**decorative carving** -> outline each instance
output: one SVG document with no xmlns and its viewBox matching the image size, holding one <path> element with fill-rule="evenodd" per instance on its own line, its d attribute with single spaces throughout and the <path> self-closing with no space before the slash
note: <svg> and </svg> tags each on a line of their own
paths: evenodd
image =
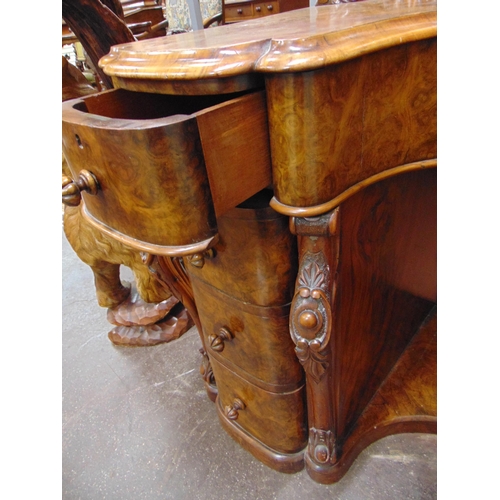
<svg viewBox="0 0 500 500">
<path fill-rule="evenodd" d="M 290 318 L 290 331 L 292 339 L 296 346 L 295 351 L 306 372 L 315 382 L 319 382 L 326 371 L 328 364 L 324 350 L 329 341 L 331 328 L 331 313 L 328 290 L 329 278 L 329 268 L 322 253 L 307 253 L 303 258 L 298 278 L 296 292 L 292 304 L 292 312 Z"/>
<path fill-rule="evenodd" d="M 326 374 L 332 372 L 329 343 L 333 328 L 332 313 L 336 289 L 336 276 L 339 257 L 338 218 L 339 208 L 317 217 L 291 218 L 290 223 L 291 232 L 299 236 L 299 245 L 300 265 L 290 319 L 290 331 L 291 337 L 296 346 L 295 351 L 306 373 L 308 389 L 309 442 L 305 457 L 319 470 L 326 470 L 337 461 L 337 453 L 334 415 L 331 411 L 332 405 L 331 382 Z"/>
<path fill-rule="evenodd" d="M 202 355 L 203 358 L 200 367 L 200 373 L 205 383 L 211 386 L 216 386 L 215 378 L 213 372 L 209 357 L 203 348 L 200 348 L 199 351 Z"/>
<path fill-rule="evenodd" d="M 229 405 L 225 407 L 225 413 L 228 419 L 233 420 L 237 420 L 239 413 L 240 410 L 245 410 L 246 406 L 242 400 L 238 398 L 235 398 L 231 406 Z"/>
<path fill-rule="evenodd" d="M 187 311 L 177 298 L 172 296 L 159 303 L 146 303 L 137 292 L 132 283 L 132 291 L 126 300 L 114 308 L 108 309 L 107 320 L 117 326 L 108 333 L 108 338 L 115 344 L 133 346 L 150 346 L 172 341 L 178 338 L 193 326 L 194 322 Z"/>
<path fill-rule="evenodd" d="M 209 335 L 210 346 L 212 350 L 214 350 L 221 353 L 224 349 L 224 341 L 228 341 L 233 340 L 234 336 L 232 332 L 226 328 L 221 327 L 218 335 Z"/>
<path fill-rule="evenodd" d="M 151 273 L 181 301 L 187 309 L 194 321 L 200 335 L 203 345 L 202 328 L 199 318 L 198 312 L 195 303 L 191 284 L 185 268 L 184 259 L 181 257 L 174 257 L 156 256 L 147 262 Z"/>
<path fill-rule="evenodd" d="M 309 431 L 308 454 L 317 464 L 334 464 L 336 460 L 336 453 L 335 438 L 333 432 L 329 430 L 327 431 L 312 427 Z"/>
</svg>

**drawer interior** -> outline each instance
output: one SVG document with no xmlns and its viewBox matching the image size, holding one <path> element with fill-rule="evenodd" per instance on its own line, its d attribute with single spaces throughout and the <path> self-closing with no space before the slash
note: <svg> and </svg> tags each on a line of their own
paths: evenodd
<svg viewBox="0 0 500 500">
<path fill-rule="evenodd" d="M 121 89 L 115 89 L 90 96 L 74 105 L 76 110 L 108 118 L 132 120 L 143 120 L 163 118 L 176 115 L 190 115 L 232 99 L 245 95 L 245 91 L 232 94 L 191 96 L 155 94 L 140 92 L 132 92 Z"/>
</svg>

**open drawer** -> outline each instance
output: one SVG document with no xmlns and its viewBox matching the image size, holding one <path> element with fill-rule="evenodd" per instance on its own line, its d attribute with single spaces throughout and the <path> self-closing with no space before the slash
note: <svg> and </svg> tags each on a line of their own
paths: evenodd
<svg viewBox="0 0 500 500">
<path fill-rule="evenodd" d="M 159 255 L 181 255 L 197 252 L 209 247 L 217 233 L 216 218 L 272 183 L 265 92 L 242 93 L 225 95 L 181 96 L 142 93 L 117 89 L 63 103 L 63 150 L 74 180 L 90 178 L 95 185 L 85 190 L 85 183 L 75 183 L 83 187 L 82 210 L 86 218 L 101 230 L 134 248 Z"/>
</svg>

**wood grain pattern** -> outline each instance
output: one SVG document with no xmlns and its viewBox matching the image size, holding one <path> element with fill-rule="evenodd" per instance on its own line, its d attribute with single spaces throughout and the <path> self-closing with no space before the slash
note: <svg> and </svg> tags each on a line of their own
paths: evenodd
<svg viewBox="0 0 500 500">
<path fill-rule="evenodd" d="M 215 256 L 207 260 L 201 269 L 189 265 L 189 274 L 203 281 L 248 305 L 267 307 L 288 304 L 292 301 L 294 284 L 297 268 L 297 245 L 295 239 L 288 230 L 288 218 L 277 213 L 268 206 L 273 191 L 265 190 L 260 192 L 245 203 L 218 218 L 219 238 L 215 249 Z M 234 269 L 238 271 L 238 279 L 234 279 Z M 272 280 L 264 280 L 272 276 Z"/>
<path fill-rule="evenodd" d="M 432 310 L 405 351 L 363 412 L 343 444 L 342 455 L 336 464 L 326 473 L 306 458 L 308 473 L 315 481 L 326 484 L 338 481 L 342 478 L 362 450 L 375 441 L 392 434 L 413 432 L 422 433 L 437 433 L 437 344 L 437 319 L 436 310 Z"/>
<path fill-rule="evenodd" d="M 113 118 L 86 112 L 88 103 L 97 101 L 90 96 L 88 100 L 64 102 L 63 127 L 63 149 L 70 168 L 75 178 L 84 164 L 95 175 L 99 183 L 99 189 L 96 195 L 83 194 L 86 212 L 102 223 L 118 233 L 139 241 L 159 246 L 187 245 L 213 238 L 216 233 L 216 223 L 196 121 L 194 117 L 177 115 L 164 118 L 137 119 L 135 113 L 124 118 Z M 99 103 L 114 95 L 113 90 L 99 96 Z M 184 206 L 196 206 L 197 210 L 185 211 Z M 136 102 L 139 109 L 141 96 L 137 95 Z"/>
<path fill-rule="evenodd" d="M 210 187 L 212 213 L 203 208 L 206 220 L 217 222 L 219 241 L 213 240 L 210 249 L 184 259 L 182 273 L 164 266 L 172 281 L 189 273 L 185 294 L 197 313 L 209 366 L 203 366 L 204 377 L 217 380 L 217 412 L 226 431 L 265 463 L 282 471 L 298 470 L 305 460 L 309 474 L 318 482 L 336 482 L 364 446 L 381 436 L 400 431 L 427 431 L 435 429 L 435 361 L 431 327 L 420 328 L 435 308 L 436 288 L 436 165 L 436 2 L 369 0 L 307 9 L 166 39 L 115 46 L 100 64 L 116 85 L 136 91 L 177 94 L 189 105 L 211 94 L 254 88 L 265 81 L 275 206 L 285 214 L 300 214 L 290 225 L 298 235 L 298 269 L 282 223 L 278 230 L 244 231 L 247 221 L 230 217 L 230 206 L 243 196 L 246 182 L 238 182 L 233 194 L 230 183 L 257 165 L 252 189 L 269 182 L 267 162 L 260 172 L 257 160 L 248 154 L 251 164 L 239 160 L 229 140 L 218 152 L 210 134 L 221 135 L 238 116 L 249 123 L 263 123 L 263 94 L 257 97 L 227 95 L 227 101 L 254 99 L 259 110 L 254 117 L 232 113 L 227 123 L 221 117 L 226 98 L 210 104 L 222 125 L 217 129 L 207 121 L 208 136 L 197 135 L 197 177 L 183 181 Z M 186 121 L 197 130 L 208 116 L 203 105 L 180 120 L 170 116 L 168 129 Z M 296 269 L 298 273 L 288 332 L 283 320 L 291 297 Z M 218 184 L 224 184 L 226 172 L 234 178 L 215 196 Z M 234 163 L 221 166 L 222 149 Z M 150 174 L 150 186 L 168 187 Z M 266 158 L 266 146 L 258 140 L 259 154 Z M 306 388 L 299 376 L 303 367 L 306 374 Z M 179 141 L 192 129 L 178 132 Z M 253 217 L 264 227 L 270 221 Z M 211 155 L 215 170 L 205 161 Z M 163 235 L 169 226 L 159 228 Z"/>
<path fill-rule="evenodd" d="M 368 405 L 407 348 L 413 336 L 435 305 L 436 295 L 436 171 L 432 169 L 401 174 L 372 185 L 349 198 L 331 214 L 310 218 L 293 218 L 291 226 L 299 236 L 300 263 L 295 296 L 290 317 L 290 333 L 296 345 L 296 353 L 306 372 L 309 433 L 309 442 L 305 457 L 307 470 L 316 481 L 328 483 L 334 481 L 349 459 L 344 457 L 344 444 L 349 441 L 348 454 L 360 449 L 355 439 L 367 441 L 360 435 L 351 437 Z M 413 431 L 424 428 L 418 411 L 413 418 L 409 406 L 404 428 Z M 436 392 L 425 390 L 430 402 Z M 376 429 L 379 423 L 374 415 L 372 423 Z M 375 432 L 369 435 L 376 440 Z"/>
<path fill-rule="evenodd" d="M 322 209 L 334 207 L 328 202 L 358 183 L 378 173 L 414 162 L 436 158 L 436 40 L 432 39 L 398 46 L 314 72 L 269 76 L 266 83 L 268 97 L 270 136 L 273 161 L 273 176 L 276 200 L 287 207 L 272 205 L 283 212 L 294 212 L 293 207 L 314 207 L 320 204 Z M 308 104 L 297 107 L 298 102 Z"/>
<path fill-rule="evenodd" d="M 218 392 L 218 404 L 225 410 L 227 406 L 232 407 L 235 398 L 241 399 L 245 405 L 244 409 L 238 412 L 238 417 L 233 423 L 243 428 L 256 439 L 274 451 L 291 454 L 301 451 L 305 446 L 307 439 L 307 420 L 305 412 L 305 387 L 303 386 L 293 391 L 276 393 L 261 389 L 226 368 L 216 360 L 212 358 L 212 366 L 217 382 Z"/>
<path fill-rule="evenodd" d="M 341 254 L 339 268 L 339 286 L 334 316 L 337 335 L 332 345 L 332 354 L 338 357 L 334 364 L 334 381 L 336 434 L 343 439 L 364 409 L 434 305 L 432 298 L 436 296 L 436 275 L 432 271 L 436 253 L 435 224 L 428 226 L 422 222 L 437 218 L 434 204 L 421 211 L 412 210 L 421 190 L 432 192 L 435 184 L 435 171 L 421 171 L 394 177 L 373 186 L 346 201 L 340 208 L 341 237 Z M 420 261 L 420 268 L 424 270 L 428 264 L 431 271 L 420 281 L 423 293 L 419 293 L 418 286 L 407 289 L 399 287 L 406 282 L 414 283 L 404 275 L 406 271 L 415 276 L 413 266 L 419 263 L 413 260 L 419 251 L 430 258 L 430 262 Z"/>
<path fill-rule="evenodd" d="M 304 468 L 304 452 L 302 449 L 294 453 L 283 453 L 270 448 L 263 443 L 255 439 L 253 435 L 235 422 L 228 419 L 219 401 L 216 406 L 220 422 L 224 430 L 238 443 L 260 461 L 267 466 L 282 473 L 294 473 L 298 472 Z"/>
<path fill-rule="evenodd" d="M 238 303 L 196 279 L 191 280 L 207 346 L 207 352 L 211 359 L 215 359 L 232 371 L 249 380 L 254 384 L 269 391 L 291 391 L 303 382 L 304 375 L 300 365 L 294 359 L 293 345 L 289 337 L 288 329 L 289 307 L 279 307 L 260 308 L 259 314 L 252 314 L 239 307 Z M 221 328 L 229 330 L 234 338 L 225 341 L 223 350 L 217 351 L 211 348 L 210 335 L 219 335 Z"/>
<path fill-rule="evenodd" d="M 106 74 L 113 78 L 114 85 L 126 88 L 137 80 L 148 81 L 152 92 L 156 83 L 168 80 L 187 81 L 211 79 L 221 79 L 260 72 L 295 72 L 317 69 L 389 47 L 436 36 L 436 3 L 432 0 L 415 3 L 409 0 L 396 1 L 388 3 L 383 0 L 369 0 L 356 3 L 324 6 L 298 10 L 243 23 L 223 26 L 212 29 L 113 47 L 110 54 L 101 59 L 100 65 Z"/>
<path fill-rule="evenodd" d="M 235 98 L 196 113 L 197 120 L 216 216 L 222 215 L 265 188 L 272 185 L 271 163 L 265 92 L 261 91 Z"/>
<path fill-rule="evenodd" d="M 288 219 L 269 208 L 268 203 L 272 192 L 265 190 L 256 195 L 240 206 L 218 218 L 219 238 L 212 257 L 205 260 L 203 267 L 187 266 L 209 356 L 263 389 L 276 392 L 294 390 L 303 383 L 303 371 L 293 354 L 293 345 L 288 334 L 288 319 L 297 265 L 296 241 L 288 229 Z M 218 338 L 223 328 L 223 339 Z"/>
<path fill-rule="evenodd" d="M 202 251 L 212 243 L 217 231 L 215 218 L 272 183 L 265 98 L 263 93 L 245 95 L 182 97 L 135 93 L 131 96 L 127 91 L 115 90 L 80 100 L 70 101 L 63 109 L 63 146 L 75 179 L 86 165 L 98 180 L 99 188 L 93 196 L 85 195 L 84 216 L 102 231 L 139 250 L 161 255 L 180 255 Z M 245 141 L 251 133 L 256 143 Z M 185 210 L 192 205 L 197 210 Z"/>
</svg>

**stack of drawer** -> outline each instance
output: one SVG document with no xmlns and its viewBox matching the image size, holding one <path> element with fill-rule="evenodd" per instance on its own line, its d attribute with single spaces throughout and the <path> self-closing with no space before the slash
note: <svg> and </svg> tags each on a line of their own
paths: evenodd
<svg viewBox="0 0 500 500">
<path fill-rule="evenodd" d="M 213 257 L 204 259 L 202 267 L 197 267 L 193 261 L 187 266 L 203 330 L 203 334 L 218 389 L 217 403 L 220 417 L 225 428 L 244 445 L 253 442 L 247 448 L 256 454 L 255 446 L 275 455 L 294 455 L 304 450 L 307 440 L 307 429 L 304 378 L 303 370 L 297 359 L 289 333 L 289 314 L 297 268 L 297 254 L 296 243 L 288 228 L 288 218 L 277 213 L 268 206 L 271 193 L 263 191 L 243 204 L 218 218 L 219 238 Z"/>
<path fill-rule="evenodd" d="M 229 23 L 256 18 L 278 13 L 280 12 L 278 1 L 274 0 L 274 1 L 263 2 L 245 1 L 240 1 L 236 3 L 226 1 L 224 8 L 225 23 Z"/>
<path fill-rule="evenodd" d="M 309 0 L 270 0 L 266 2 L 261 0 L 225 0 L 223 3 L 223 13 L 224 23 L 226 24 L 260 18 L 271 15 L 307 7 L 309 6 Z"/>
</svg>

